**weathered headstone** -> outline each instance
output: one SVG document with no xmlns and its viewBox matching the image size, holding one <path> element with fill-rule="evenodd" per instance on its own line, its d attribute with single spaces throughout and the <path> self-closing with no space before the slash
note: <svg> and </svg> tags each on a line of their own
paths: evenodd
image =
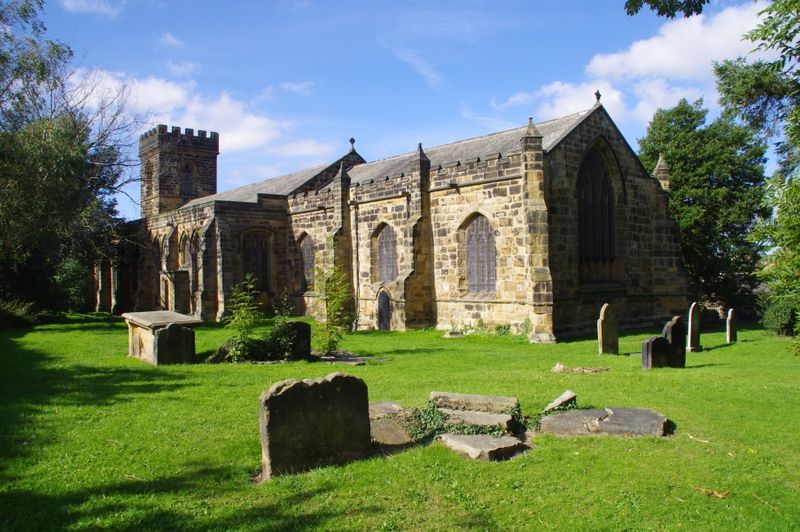
<svg viewBox="0 0 800 532">
<path fill-rule="evenodd" d="M 294 332 L 294 340 L 292 346 L 292 350 L 291 354 L 292 360 L 305 360 L 309 358 L 311 354 L 311 325 L 307 323 L 299 321 L 292 321 L 288 323 L 289 328 Z"/>
<path fill-rule="evenodd" d="M 601 309 L 599 318 L 597 322 L 598 348 L 599 354 L 619 354 L 618 327 L 618 322 L 616 314 L 611 306 L 606 302 Z"/>
<path fill-rule="evenodd" d="M 700 343 L 700 329 L 701 309 L 697 302 L 693 302 L 689 311 L 688 339 L 687 350 L 690 352 L 695 352 L 702 351 L 702 347 Z"/>
<path fill-rule="evenodd" d="M 262 451 L 262 482 L 274 476 L 304 471 L 319 466 L 340 464 L 367 456 L 370 452 L 370 431 L 368 393 L 366 384 L 359 378 L 341 373 L 333 373 L 323 378 L 302 380 L 291 379 L 276 383 L 260 396 L 260 427 Z"/>
<path fill-rule="evenodd" d="M 726 342 L 729 344 L 735 343 L 737 340 L 737 329 L 735 315 L 735 310 L 732 308 L 728 310 L 726 321 Z"/>
<path fill-rule="evenodd" d="M 154 331 L 153 361 L 154 365 L 184 363 L 192 363 L 195 353 L 195 330 L 173 323 Z"/>
<path fill-rule="evenodd" d="M 669 367 L 684 368 L 686 360 L 686 328 L 683 320 L 681 316 L 674 316 L 665 326 L 662 331 L 662 335 L 667 339 L 671 347 L 671 351 L 668 363 Z"/>
<path fill-rule="evenodd" d="M 672 347 L 667 339 L 662 336 L 653 336 L 642 343 L 642 369 L 648 369 L 660 367 L 665 367 L 669 366 L 670 357 L 672 352 Z"/>
</svg>

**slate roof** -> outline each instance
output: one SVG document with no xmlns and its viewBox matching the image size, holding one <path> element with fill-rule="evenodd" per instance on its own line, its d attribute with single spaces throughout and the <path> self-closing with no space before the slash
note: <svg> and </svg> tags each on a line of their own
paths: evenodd
<svg viewBox="0 0 800 532">
<path fill-rule="evenodd" d="M 459 161 L 463 164 L 465 160 L 477 157 L 483 159 L 488 155 L 500 154 L 504 156 L 520 149 L 520 141 L 526 130 L 526 126 L 429 148 L 422 147 L 433 167 Z M 193 200 L 185 204 L 182 208 L 191 207 L 213 201 L 226 201 L 256 203 L 258 194 L 288 195 L 322 171 L 329 167 L 331 163 L 317 166 Z M 408 171 L 410 163 L 419 156 L 416 151 L 355 166 L 347 172 L 353 183 L 366 181 Z M 598 106 L 591 109 L 536 124 L 536 127 L 543 136 L 543 150 L 548 151 L 554 147 L 576 126 Z"/>
<path fill-rule="evenodd" d="M 488 155 L 500 153 L 504 156 L 510 152 L 520 150 L 520 140 L 525 134 L 527 126 L 429 148 L 423 146 L 423 150 L 430 161 L 432 167 L 460 161 L 463 165 L 465 160 L 477 157 L 483 159 Z M 408 171 L 410 163 L 418 157 L 416 150 L 408 153 L 356 166 L 347 171 L 353 183 L 392 175 Z M 537 124 L 537 128 L 543 136 L 543 149 L 548 152 L 592 110 L 586 110 L 574 114 Z"/>
<path fill-rule="evenodd" d="M 256 203 L 258 194 L 265 194 L 288 195 L 318 174 L 329 167 L 331 163 L 321 165 L 306 169 L 297 172 L 276 177 L 234 189 L 192 200 L 182 207 L 191 207 L 213 201 L 227 201 Z"/>
</svg>

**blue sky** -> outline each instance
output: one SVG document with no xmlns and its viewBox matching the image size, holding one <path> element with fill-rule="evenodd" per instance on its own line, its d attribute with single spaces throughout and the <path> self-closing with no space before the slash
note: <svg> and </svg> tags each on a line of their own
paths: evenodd
<svg viewBox="0 0 800 532">
<path fill-rule="evenodd" d="M 602 101 L 634 149 L 655 109 L 674 105 L 682 96 L 692 100 L 702 96 L 712 109 L 717 102 L 710 62 L 748 54 L 753 46 L 740 35 L 755 26 L 760 5 L 749 1 L 713 1 L 701 17 L 663 20 L 645 11 L 634 17 L 625 16 L 624 0 L 549 2 L 513 1 L 361 1 L 281 0 L 254 2 L 125 0 L 63 0 L 47 3 L 44 18 L 50 36 L 70 45 L 75 53 L 75 66 L 80 76 L 90 76 L 98 93 L 127 86 L 127 108 L 138 120 L 140 132 L 158 123 L 220 132 L 218 190 L 225 190 L 338 158 L 350 148 L 348 139 L 355 136 L 357 149 L 368 161 L 413 150 L 419 142 L 431 146 L 526 124 L 529 115 L 538 122 L 591 107 L 597 88 L 603 93 Z M 139 205 L 121 196 L 120 212 L 128 218 L 138 218 Z M 138 202 L 138 187 L 129 192 Z"/>
</svg>

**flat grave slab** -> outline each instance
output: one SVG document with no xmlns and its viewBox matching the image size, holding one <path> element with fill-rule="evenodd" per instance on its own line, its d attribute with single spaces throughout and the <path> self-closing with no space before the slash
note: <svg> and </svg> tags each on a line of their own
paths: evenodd
<svg viewBox="0 0 800 532">
<path fill-rule="evenodd" d="M 458 410 L 443 408 L 439 408 L 440 412 L 445 415 L 447 423 L 464 423 L 475 426 L 482 427 L 492 427 L 499 426 L 506 430 L 510 430 L 512 421 L 512 416 L 508 414 L 503 414 L 466 410 Z"/>
<path fill-rule="evenodd" d="M 603 409 L 572 410 L 543 417 L 536 434 L 552 434 L 562 436 L 594 435 L 603 434 L 629 436 L 665 436 L 667 432 L 667 426 L 668 420 L 666 416 L 650 409 L 627 408 L 617 407 L 607 407 Z"/>
<path fill-rule="evenodd" d="M 519 408 L 519 402 L 517 398 L 513 397 L 495 396 L 468 394 L 455 393 L 432 391 L 429 398 L 439 409 L 465 410 L 506 414 L 515 409 Z"/>
<path fill-rule="evenodd" d="M 445 433 L 440 436 L 440 440 L 447 448 L 476 460 L 495 461 L 506 460 L 521 452 L 531 448 L 516 437 L 508 436 L 474 435 L 464 435 Z"/>
</svg>

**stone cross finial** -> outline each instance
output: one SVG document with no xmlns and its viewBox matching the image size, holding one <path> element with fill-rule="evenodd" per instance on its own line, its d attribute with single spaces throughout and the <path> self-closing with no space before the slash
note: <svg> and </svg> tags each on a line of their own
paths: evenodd
<svg viewBox="0 0 800 532">
<path fill-rule="evenodd" d="M 599 88 L 594 94 L 596 98 L 596 102 L 599 103 L 600 103 L 601 97 L 602 96 L 599 90 Z"/>
<path fill-rule="evenodd" d="M 351 152 L 354 152 L 355 150 L 354 145 L 356 141 L 352 136 L 349 140 L 349 141 L 351 145 Z"/>
</svg>

